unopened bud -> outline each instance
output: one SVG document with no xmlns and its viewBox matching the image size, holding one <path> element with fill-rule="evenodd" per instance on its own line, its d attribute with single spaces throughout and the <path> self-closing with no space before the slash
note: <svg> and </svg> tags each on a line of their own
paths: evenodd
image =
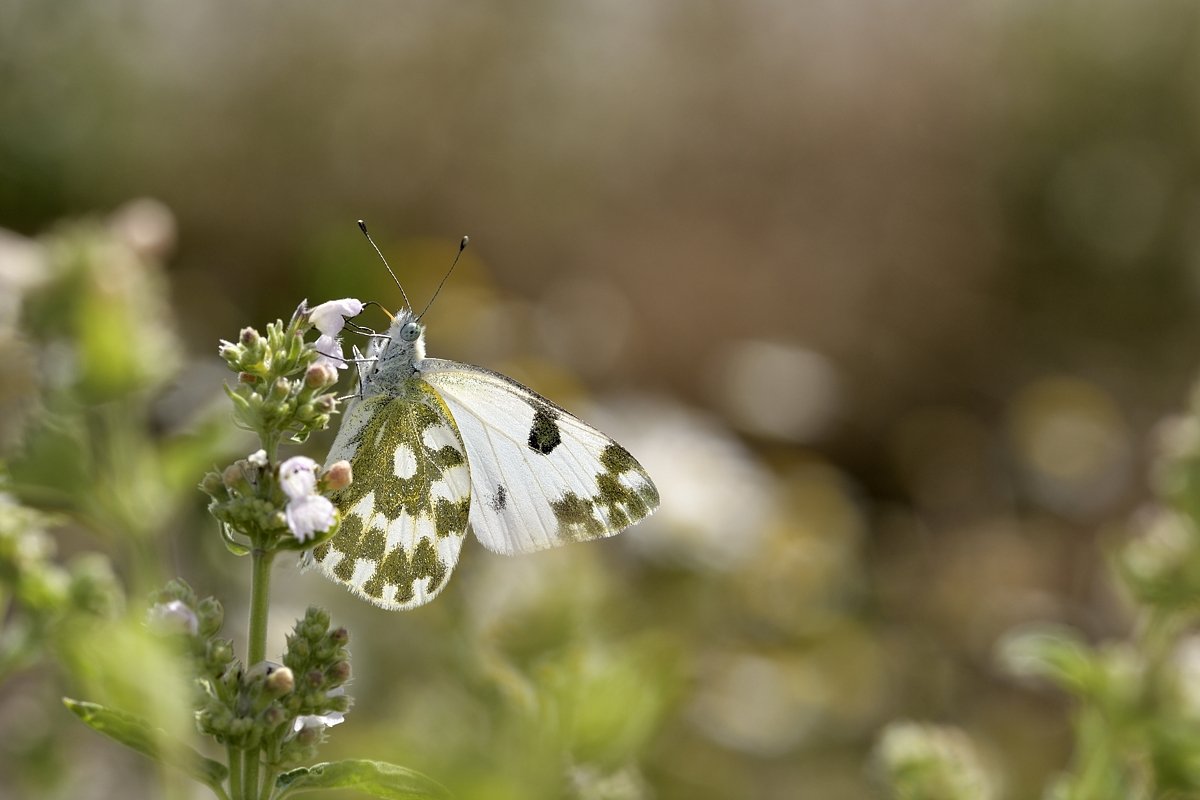
<svg viewBox="0 0 1200 800">
<path fill-rule="evenodd" d="M 342 627 L 339 627 L 330 632 L 329 637 L 331 642 L 337 646 L 345 646 L 349 640 L 349 634 L 346 628 Z M 346 462 L 337 462 L 341 464 Z"/>
<path fill-rule="evenodd" d="M 285 378 L 279 378 L 273 385 L 271 391 L 271 399 L 276 400 L 282 400 L 287 397 L 291 390 L 291 382 Z"/>
<path fill-rule="evenodd" d="M 349 679 L 351 672 L 350 663 L 344 660 L 335 663 L 329 670 L 328 674 L 330 681 L 338 684 L 343 683 Z"/>
<path fill-rule="evenodd" d="M 308 368 L 305 374 L 305 383 L 309 388 L 318 389 L 330 386 L 337 382 L 338 376 L 337 370 L 332 366 L 325 362 L 320 362 L 312 365 Z"/>
<path fill-rule="evenodd" d="M 180 600 L 173 600 L 166 603 L 160 603 L 151 607 L 148 613 L 148 622 L 152 628 L 161 633 L 170 634 L 185 633 L 191 635 L 198 634 L 199 622 L 193 610 Z"/>
<path fill-rule="evenodd" d="M 345 460 L 340 460 L 331 465 L 324 476 L 326 488 L 331 491 L 337 491 L 345 488 L 351 484 L 353 478 L 351 466 L 349 462 Z"/>
<path fill-rule="evenodd" d="M 294 677 L 291 669 L 285 666 L 277 669 L 268 676 L 266 682 L 266 689 L 273 696 L 277 697 L 291 692 L 294 688 Z"/>
<path fill-rule="evenodd" d="M 259 380 L 258 376 L 248 372 L 240 372 L 238 377 L 239 382 L 245 384 L 256 384 Z"/>
<path fill-rule="evenodd" d="M 319 688 L 324 683 L 325 677 L 323 673 L 319 670 L 310 670 L 306 675 L 306 683 L 312 688 Z"/>
<path fill-rule="evenodd" d="M 331 394 L 326 394 L 317 397 L 314 402 L 314 406 L 321 414 L 328 414 L 333 412 L 336 407 L 336 398 Z"/>
<path fill-rule="evenodd" d="M 245 476 L 240 463 L 235 462 L 224 469 L 221 479 L 225 487 L 232 490 L 243 484 L 245 480 Z"/>
<path fill-rule="evenodd" d="M 241 330 L 239 336 L 239 340 L 242 345 L 249 347 L 257 345 L 261 339 L 260 334 L 253 327 L 246 327 Z"/>
<path fill-rule="evenodd" d="M 261 715 L 261 719 L 268 729 L 275 728 L 284 721 L 285 715 L 282 709 L 275 705 L 271 705 L 266 708 Z"/>
<path fill-rule="evenodd" d="M 216 495 L 222 490 L 222 476 L 215 472 L 208 472 L 204 477 L 200 485 L 201 490 L 212 497 Z"/>
</svg>

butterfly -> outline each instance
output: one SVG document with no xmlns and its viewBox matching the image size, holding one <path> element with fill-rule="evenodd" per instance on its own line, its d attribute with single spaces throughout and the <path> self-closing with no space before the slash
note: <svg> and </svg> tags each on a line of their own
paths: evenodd
<svg viewBox="0 0 1200 800">
<path fill-rule="evenodd" d="M 311 561 L 328 577 L 375 604 L 388 609 L 410 609 L 427 603 L 446 586 L 469 528 L 488 550 L 503 554 L 534 552 L 564 543 L 610 537 L 652 513 L 659 504 L 659 493 L 646 471 L 625 448 L 536 392 L 501 374 L 480 367 L 425 356 L 424 325 L 406 302 L 383 336 L 373 337 L 365 355 L 358 352 L 360 392 L 347 408 L 325 466 L 345 458 L 352 466 L 353 482 L 330 496 L 342 515 L 342 525 L 330 540 L 311 551 Z"/>
</svg>

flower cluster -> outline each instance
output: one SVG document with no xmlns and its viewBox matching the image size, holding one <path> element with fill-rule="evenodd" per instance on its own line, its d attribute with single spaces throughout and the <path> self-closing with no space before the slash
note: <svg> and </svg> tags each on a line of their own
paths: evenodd
<svg viewBox="0 0 1200 800">
<path fill-rule="evenodd" d="M 283 765 L 311 756 L 325 728 L 341 721 L 350 704 L 343 687 L 350 674 L 347 651 L 348 633 L 341 628 L 330 631 L 328 613 L 311 607 L 289 637 L 283 665 L 265 661 L 246 667 L 235 657 L 232 642 L 218 636 L 223 620 L 223 608 L 213 597 L 200 599 L 184 581 L 175 580 L 153 595 L 146 621 L 153 631 L 175 642 L 193 664 L 196 718 L 199 729 L 224 744 L 240 748 L 263 748 L 267 763 Z"/>
<path fill-rule="evenodd" d="M 312 329 L 311 313 L 302 302 L 287 324 L 277 321 L 268 325 L 265 337 L 250 326 L 241 331 L 236 342 L 222 340 L 219 352 L 231 369 L 239 374 L 235 388 L 225 388 L 234 405 L 236 419 L 239 425 L 260 435 L 269 453 L 285 437 L 294 442 L 304 442 L 313 431 L 327 427 L 337 407 L 336 393 L 330 391 L 337 381 L 338 373 L 319 352 L 316 345 L 305 341 L 304 334 Z"/>
<path fill-rule="evenodd" d="M 352 480 L 348 462 L 337 462 L 322 474 L 314 460 L 301 456 L 290 458 L 273 470 L 263 449 L 245 458 L 238 460 L 220 472 L 209 472 L 200 485 L 210 497 L 209 511 L 222 523 L 222 533 L 227 547 L 236 554 L 243 555 L 253 546 L 274 550 L 306 550 L 319 544 L 336 532 L 340 517 L 334 506 L 321 492 L 330 492 L 345 487 Z"/>
</svg>

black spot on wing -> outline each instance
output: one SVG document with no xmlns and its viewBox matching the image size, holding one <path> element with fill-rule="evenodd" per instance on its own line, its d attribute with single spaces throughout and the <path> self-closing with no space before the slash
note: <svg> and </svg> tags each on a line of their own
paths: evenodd
<svg viewBox="0 0 1200 800">
<path fill-rule="evenodd" d="M 507 504 L 507 490 L 503 484 L 498 484 L 495 492 L 488 503 L 489 507 L 496 512 L 500 512 L 504 510 Z"/>
<path fill-rule="evenodd" d="M 534 411 L 534 415 L 528 439 L 529 448 L 544 455 L 551 453 L 561 442 L 561 434 L 557 423 L 558 413 L 555 409 L 547 405 L 537 404 Z"/>
</svg>

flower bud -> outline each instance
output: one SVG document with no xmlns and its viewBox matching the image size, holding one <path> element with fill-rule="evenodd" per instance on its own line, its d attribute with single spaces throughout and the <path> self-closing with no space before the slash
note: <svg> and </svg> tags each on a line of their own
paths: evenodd
<svg viewBox="0 0 1200 800">
<path fill-rule="evenodd" d="M 183 634 L 196 635 L 199 628 L 199 622 L 194 611 L 180 600 L 172 600 L 168 602 L 156 604 L 149 609 L 147 617 L 148 624 L 156 631 L 163 634 Z"/>
<path fill-rule="evenodd" d="M 351 673 L 350 663 L 344 660 L 335 663 L 328 671 L 328 676 L 331 682 L 340 684 L 348 680 Z"/>
<path fill-rule="evenodd" d="M 352 480 L 352 471 L 350 463 L 345 460 L 340 460 L 331 465 L 324 476 L 326 488 L 330 491 L 337 491 L 345 488 L 351 484 Z"/>
<path fill-rule="evenodd" d="M 337 646 L 345 646 L 349 640 L 349 634 L 346 628 L 342 627 L 339 627 L 330 632 L 329 637 L 331 642 Z M 346 462 L 338 462 L 342 464 Z"/>
<path fill-rule="evenodd" d="M 200 485 L 200 489 L 210 496 L 217 496 L 222 490 L 222 476 L 215 472 L 209 472 L 204 477 Z"/>
<path fill-rule="evenodd" d="M 261 337 L 257 330 L 251 327 L 246 327 L 241 330 L 239 336 L 239 340 L 241 344 L 247 347 L 252 347 L 257 345 L 261 342 Z"/>
<path fill-rule="evenodd" d="M 258 382 L 259 380 L 258 376 L 248 372 L 240 372 L 238 376 L 239 382 L 245 384 L 253 384 Z"/>
<path fill-rule="evenodd" d="M 245 477 L 241 465 L 235 462 L 226 467 L 222 474 L 222 481 L 227 489 L 233 490 L 242 485 L 245 481 Z"/>
<path fill-rule="evenodd" d="M 336 399 L 334 395 L 330 394 L 325 394 L 314 399 L 314 406 L 319 413 L 324 414 L 332 413 L 336 408 Z"/>
<path fill-rule="evenodd" d="M 286 399 L 291 390 L 291 382 L 285 378 L 278 378 L 272 387 L 270 395 L 272 400 L 279 401 Z"/>
<path fill-rule="evenodd" d="M 271 705 L 264 710 L 261 716 L 262 721 L 268 729 L 273 729 L 282 723 L 285 719 L 285 715 L 282 709 L 275 705 Z"/>
<path fill-rule="evenodd" d="M 294 676 L 292 670 L 285 666 L 277 669 L 268 676 L 266 682 L 266 688 L 269 694 L 275 697 L 281 696 L 290 692 L 294 689 Z"/>
<path fill-rule="evenodd" d="M 337 370 L 329 364 L 324 362 L 319 362 L 310 366 L 305 373 L 305 383 L 309 388 L 316 389 L 320 389 L 332 385 L 337 382 L 338 378 Z"/>
<path fill-rule="evenodd" d="M 319 670 L 310 670 L 306 675 L 306 683 L 312 688 L 320 688 L 323 684 L 325 680 L 324 674 Z"/>
<path fill-rule="evenodd" d="M 214 635 L 220 628 L 223 622 L 223 608 L 220 602 L 211 596 L 201 600 L 198 604 L 196 610 L 199 619 L 200 633 L 206 637 Z"/>
</svg>

